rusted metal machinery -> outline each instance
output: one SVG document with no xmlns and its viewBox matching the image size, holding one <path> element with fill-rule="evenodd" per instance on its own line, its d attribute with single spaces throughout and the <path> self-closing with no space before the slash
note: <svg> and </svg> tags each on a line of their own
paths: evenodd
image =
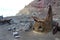
<svg viewBox="0 0 60 40">
<path fill-rule="evenodd" d="M 49 8 L 47 16 L 44 20 L 42 20 L 36 17 L 32 16 L 32 18 L 33 18 L 35 22 L 33 28 L 34 31 L 41 32 L 48 32 L 52 30 L 53 28 L 53 34 L 55 34 L 57 32 L 58 28 L 58 23 L 57 22 L 53 20 L 52 8 L 50 4 L 49 7 Z M 59 30 L 60 30 L 60 29 L 59 28 Z"/>
</svg>

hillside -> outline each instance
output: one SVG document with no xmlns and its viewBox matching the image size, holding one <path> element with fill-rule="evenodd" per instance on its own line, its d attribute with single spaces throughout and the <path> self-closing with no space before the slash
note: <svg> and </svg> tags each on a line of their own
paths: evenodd
<svg viewBox="0 0 60 40">
<path fill-rule="evenodd" d="M 58 0 L 51 0 L 53 1 L 47 0 L 39 0 L 41 1 L 37 0 L 34 0 L 34 1 L 30 3 L 30 4 L 25 6 L 22 10 L 21 10 L 15 15 L 23 15 L 21 14 L 28 15 L 33 15 L 37 14 L 38 15 L 44 13 L 44 14 L 47 13 L 49 3 L 50 5 L 51 3 L 53 10 L 53 12 L 56 13 L 58 12 L 59 15 L 60 7 L 60 1 Z"/>
</svg>

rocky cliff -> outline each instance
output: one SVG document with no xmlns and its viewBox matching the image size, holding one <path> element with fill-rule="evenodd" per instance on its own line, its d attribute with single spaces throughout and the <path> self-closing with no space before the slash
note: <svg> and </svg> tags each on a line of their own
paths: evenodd
<svg viewBox="0 0 60 40">
<path fill-rule="evenodd" d="M 60 0 L 34 0 L 34 1 L 30 3 L 30 4 L 26 6 L 15 15 L 19 16 L 23 14 L 25 15 L 29 15 L 33 16 L 31 15 L 36 16 L 41 16 L 41 15 L 45 16 L 48 10 L 48 6 L 49 4 L 52 5 L 53 11 L 53 13 L 60 14 L 59 12 L 60 10 Z"/>
</svg>

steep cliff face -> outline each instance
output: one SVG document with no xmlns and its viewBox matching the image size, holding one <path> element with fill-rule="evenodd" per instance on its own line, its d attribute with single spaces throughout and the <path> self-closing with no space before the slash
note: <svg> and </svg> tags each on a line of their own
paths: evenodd
<svg viewBox="0 0 60 40">
<path fill-rule="evenodd" d="M 49 3 L 50 4 L 54 7 L 53 8 L 54 13 L 59 12 L 58 11 L 60 8 L 60 0 L 34 0 L 34 1 L 30 3 L 30 4 L 26 6 L 16 14 L 17 16 L 22 14 L 27 15 L 37 15 L 38 16 L 39 15 L 40 17 L 40 14 L 47 13 Z M 55 11 L 56 11 L 57 12 L 55 12 Z"/>
</svg>

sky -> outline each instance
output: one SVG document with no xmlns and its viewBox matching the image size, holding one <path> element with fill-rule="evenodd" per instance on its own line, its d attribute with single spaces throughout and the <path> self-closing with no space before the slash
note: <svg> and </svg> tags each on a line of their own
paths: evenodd
<svg viewBox="0 0 60 40">
<path fill-rule="evenodd" d="M 27 5 L 34 0 L 0 0 L 0 16 L 5 16 L 3 17 L 11 16 L 15 16 L 19 11 L 25 7 L 25 5 Z"/>
</svg>

